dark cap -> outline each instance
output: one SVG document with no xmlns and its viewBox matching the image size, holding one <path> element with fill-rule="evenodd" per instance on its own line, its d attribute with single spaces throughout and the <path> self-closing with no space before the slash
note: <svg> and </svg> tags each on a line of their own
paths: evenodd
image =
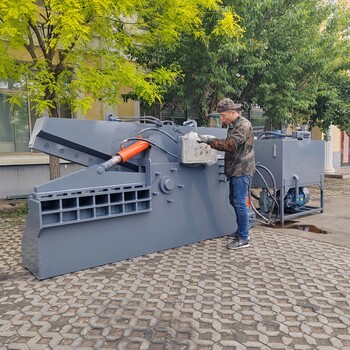
<svg viewBox="0 0 350 350">
<path fill-rule="evenodd" d="M 234 103 L 231 99 L 227 98 L 225 98 L 220 101 L 219 101 L 217 105 L 217 109 L 218 113 L 221 113 L 226 111 L 235 110 L 240 110 L 242 105 Z"/>
</svg>

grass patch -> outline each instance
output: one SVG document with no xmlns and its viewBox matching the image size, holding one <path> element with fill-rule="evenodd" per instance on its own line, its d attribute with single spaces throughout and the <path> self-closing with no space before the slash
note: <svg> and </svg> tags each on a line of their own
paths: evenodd
<svg viewBox="0 0 350 350">
<path fill-rule="evenodd" d="M 28 213 L 28 205 L 26 201 L 24 202 L 17 203 L 14 205 L 9 205 L 0 208 L 0 218 L 5 218 L 3 219 L 10 218 L 14 218 L 12 219 L 20 218 L 24 218 Z"/>
<path fill-rule="evenodd" d="M 20 217 L 25 216 L 28 214 L 28 204 L 27 202 L 23 202 L 23 203 L 18 204 L 12 212 L 11 215 L 11 217 L 16 218 Z"/>
</svg>

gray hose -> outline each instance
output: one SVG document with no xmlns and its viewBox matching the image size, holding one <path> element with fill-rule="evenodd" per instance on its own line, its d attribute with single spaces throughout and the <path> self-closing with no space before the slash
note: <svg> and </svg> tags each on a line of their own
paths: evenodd
<svg viewBox="0 0 350 350">
<path fill-rule="evenodd" d="M 279 215 L 279 206 L 278 202 L 276 198 L 276 191 L 277 193 L 275 179 L 271 171 L 266 167 L 258 163 L 256 165 L 256 172 L 260 177 L 264 183 L 266 189 L 273 201 L 273 204 L 269 209 L 268 217 L 260 213 L 255 207 L 251 197 L 252 197 L 251 187 L 252 181 L 250 181 L 248 194 L 249 192 L 249 200 L 251 204 L 253 211 L 264 221 L 258 220 L 256 220 L 263 223 L 264 224 L 275 225 L 276 222 Z M 271 192 L 266 180 L 262 174 L 258 169 L 259 168 L 260 168 L 266 171 L 270 177 L 272 181 L 273 185 L 273 195 Z M 277 206 L 277 211 L 276 220 L 271 219 L 272 215 L 275 205 Z"/>
<path fill-rule="evenodd" d="M 167 132 L 161 129 L 150 127 L 148 128 L 146 128 L 142 130 L 137 134 L 140 135 L 144 132 L 148 131 L 152 130 L 150 131 L 155 131 L 160 132 L 166 135 L 167 136 L 176 143 L 178 143 L 177 139 L 176 139 Z"/>
</svg>

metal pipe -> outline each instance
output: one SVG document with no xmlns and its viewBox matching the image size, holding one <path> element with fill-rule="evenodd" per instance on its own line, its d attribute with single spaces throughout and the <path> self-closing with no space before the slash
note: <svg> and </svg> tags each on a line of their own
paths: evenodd
<svg viewBox="0 0 350 350">
<path fill-rule="evenodd" d="M 150 122 L 157 125 L 162 126 L 163 124 L 159 119 L 151 116 L 130 117 L 122 117 L 122 118 L 114 116 L 114 115 L 111 114 L 107 116 L 109 122 L 110 121 L 116 122 L 135 121 L 139 121 Z"/>
<path fill-rule="evenodd" d="M 295 174 L 293 174 L 293 178 L 295 181 L 295 203 L 291 203 L 296 205 L 299 204 L 298 202 L 299 194 L 299 176 Z"/>
<path fill-rule="evenodd" d="M 281 138 L 286 138 L 288 137 L 293 138 L 294 136 L 290 134 L 284 134 L 276 132 L 266 131 L 262 133 L 258 136 L 258 138 L 256 139 L 261 140 L 259 139 L 263 139 L 266 137 L 262 137 L 266 135 L 267 136 L 277 136 Z"/>
</svg>

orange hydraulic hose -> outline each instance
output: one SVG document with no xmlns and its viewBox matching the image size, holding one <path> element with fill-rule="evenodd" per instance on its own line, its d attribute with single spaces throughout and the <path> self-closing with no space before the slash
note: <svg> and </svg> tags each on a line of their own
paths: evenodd
<svg viewBox="0 0 350 350">
<path fill-rule="evenodd" d="M 121 157 L 121 162 L 125 162 L 129 159 L 147 149 L 150 145 L 148 142 L 144 141 L 137 141 L 137 142 L 124 149 L 123 149 L 117 153 L 118 154 L 116 155 Z"/>
</svg>

